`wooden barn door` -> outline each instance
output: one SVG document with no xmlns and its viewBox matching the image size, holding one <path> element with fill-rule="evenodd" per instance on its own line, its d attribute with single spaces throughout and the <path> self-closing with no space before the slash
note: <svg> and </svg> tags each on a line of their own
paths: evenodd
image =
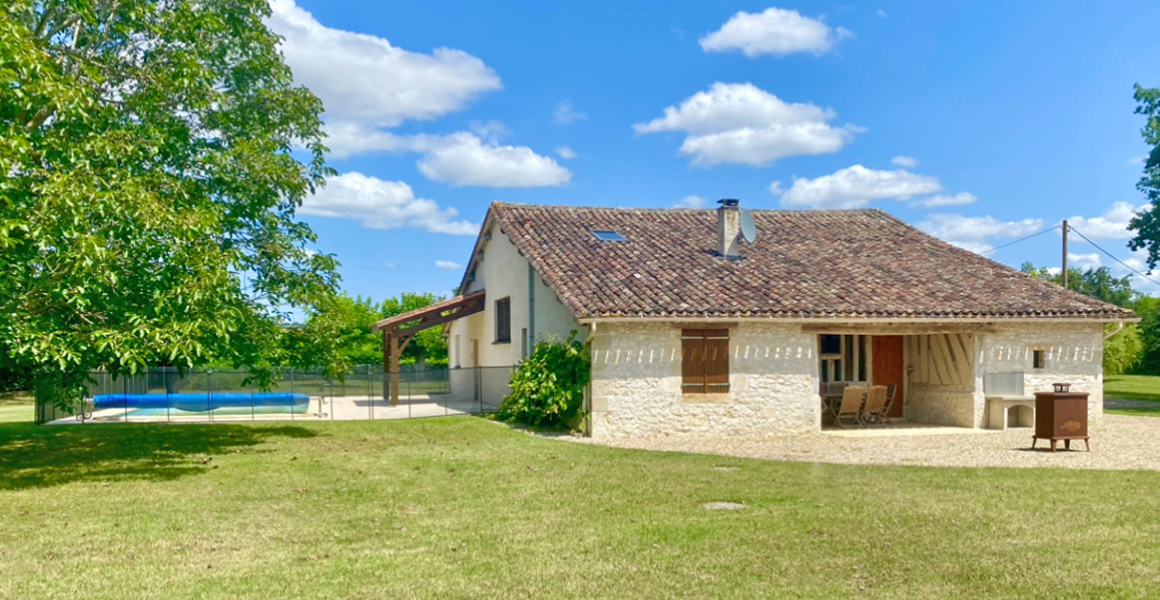
<svg viewBox="0 0 1160 600">
<path fill-rule="evenodd" d="M 903 413 L 904 347 L 902 336 L 872 336 L 872 369 L 873 385 L 895 385 L 897 390 L 894 401 L 888 414 L 889 417 L 902 417 Z"/>
</svg>

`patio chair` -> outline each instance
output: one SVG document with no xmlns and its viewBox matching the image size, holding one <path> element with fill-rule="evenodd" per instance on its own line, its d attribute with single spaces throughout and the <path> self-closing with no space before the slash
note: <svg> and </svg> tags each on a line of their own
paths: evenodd
<svg viewBox="0 0 1160 600">
<path fill-rule="evenodd" d="M 842 428 L 846 427 L 842 421 L 842 417 L 850 417 L 859 426 L 866 427 L 861 418 L 863 393 L 861 386 L 849 386 L 844 388 L 841 402 L 835 416 L 835 423 Z"/>
<path fill-rule="evenodd" d="M 885 412 L 887 393 L 887 386 L 878 385 L 870 387 L 868 393 L 864 413 L 864 422 L 871 422 L 875 421 L 882 425 L 886 425 Z"/>
<path fill-rule="evenodd" d="M 897 384 L 887 384 L 886 404 L 882 413 L 883 417 L 887 423 L 891 423 L 890 417 L 888 416 L 895 401 L 897 389 Z"/>
<path fill-rule="evenodd" d="M 830 418 L 836 420 L 837 416 L 837 400 L 841 397 L 845 384 L 841 384 L 833 382 L 826 382 L 821 384 L 821 399 L 824 418 L 827 414 Z"/>
</svg>

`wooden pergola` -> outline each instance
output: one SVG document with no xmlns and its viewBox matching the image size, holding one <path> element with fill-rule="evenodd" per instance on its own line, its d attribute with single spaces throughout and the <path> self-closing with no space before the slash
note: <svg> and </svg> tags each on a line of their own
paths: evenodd
<svg viewBox="0 0 1160 600">
<path fill-rule="evenodd" d="M 388 398 L 388 386 L 384 385 L 384 399 L 389 399 L 392 406 L 397 406 L 399 399 L 399 357 L 417 332 L 437 326 L 483 311 L 485 307 L 485 290 L 462 296 L 457 296 L 448 300 L 379 321 L 372 325 L 372 330 L 381 330 L 383 334 L 383 372 L 390 375 L 389 396 Z"/>
</svg>

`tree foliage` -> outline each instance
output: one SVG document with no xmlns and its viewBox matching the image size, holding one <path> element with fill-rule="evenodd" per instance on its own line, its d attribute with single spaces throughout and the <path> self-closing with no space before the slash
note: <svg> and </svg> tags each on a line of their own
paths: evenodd
<svg viewBox="0 0 1160 600">
<path fill-rule="evenodd" d="M 50 369 L 74 390 L 92 368 L 122 373 L 157 364 L 183 367 L 213 360 L 258 368 L 284 361 L 285 337 L 326 331 L 327 327 L 286 329 L 286 311 L 293 307 L 323 311 L 337 280 L 334 257 L 305 251 L 315 234 L 293 217 L 298 206 L 331 172 L 325 165 L 320 100 L 294 83 L 277 47 L 278 38 L 262 22 L 270 12 L 265 0 L 7 0 L 0 9 L 0 342 L 0 354 L 14 367 Z M 291 153 L 302 148 L 305 164 Z"/>
<path fill-rule="evenodd" d="M 1131 280 L 1129 276 L 1118 278 L 1113 275 L 1108 267 L 1082 269 L 1068 268 L 1068 289 L 1120 307 L 1131 308 L 1139 295 L 1131 286 Z M 1026 262 L 1020 267 L 1023 272 L 1062 286 L 1062 276 L 1059 272 L 1054 273 L 1046 267 L 1035 267 L 1031 262 Z"/>
<path fill-rule="evenodd" d="M 504 400 L 499 409 L 499 418 L 503 420 L 516 421 L 536 426 L 548 426 L 557 427 L 571 425 L 582 413 L 584 390 L 590 380 L 590 355 L 582 343 L 576 340 L 577 332 L 573 331 L 564 343 L 554 339 L 538 342 L 531 355 L 520 363 L 510 381 L 511 392 Z"/>
<path fill-rule="evenodd" d="M 1116 278 L 1106 266 L 1084 270 L 1068 268 L 1068 288 L 1105 302 L 1134 310 L 1144 318 L 1142 311 L 1151 307 L 1150 299 L 1133 290 L 1130 277 Z M 1106 374 L 1120 374 L 1136 370 L 1143 363 L 1147 336 L 1152 335 L 1151 330 L 1133 324 L 1127 325 L 1104 343 L 1103 367 Z M 1036 267 L 1029 261 L 1021 266 L 1021 271 L 1062 286 L 1062 273 L 1054 273 L 1046 267 Z M 1118 326 L 1109 325 L 1105 327 L 1105 333 L 1112 333 Z M 1147 327 L 1149 319 L 1145 317 L 1142 324 Z M 1157 351 L 1160 351 L 1160 339 L 1157 339 Z"/>
<path fill-rule="evenodd" d="M 383 348 L 382 334 L 372 330 L 371 326 L 377 321 L 422 308 L 444 299 L 432 293 L 405 293 L 395 298 L 389 298 L 377 304 L 370 298 L 340 294 L 322 310 L 312 312 L 306 323 L 306 329 L 324 328 L 332 333 L 331 341 L 346 365 L 381 365 Z M 447 365 L 447 343 L 439 326 L 419 332 L 407 347 L 400 358 L 401 364 Z M 291 352 L 311 352 L 310 348 L 298 348 Z"/>
<path fill-rule="evenodd" d="M 1148 268 L 1153 270 L 1160 261 L 1160 88 L 1144 88 L 1136 84 L 1134 97 L 1138 105 L 1134 113 L 1145 116 L 1145 124 L 1141 131 L 1144 141 L 1152 147 L 1144 163 L 1144 172 L 1137 184 L 1137 189 L 1144 193 L 1151 204 L 1149 208 L 1139 213 L 1129 224 L 1129 229 L 1135 231 L 1135 235 L 1129 242 L 1129 248 L 1133 250 L 1146 249 Z"/>
<path fill-rule="evenodd" d="M 1104 341 L 1103 367 L 1105 375 L 1117 375 L 1131 372 L 1142 362 L 1144 345 L 1139 326 L 1135 324 L 1126 324 L 1123 329 Z M 1110 325 L 1105 327 L 1105 333 L 1115 333 L 1115 326 Z"/>
</svg>

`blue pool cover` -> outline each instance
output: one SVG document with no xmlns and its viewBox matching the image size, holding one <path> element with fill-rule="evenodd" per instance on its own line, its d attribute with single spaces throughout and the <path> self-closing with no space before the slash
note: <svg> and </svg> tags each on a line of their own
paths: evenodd
<svg viewBox="0 0 1160 600">
<path fill-rule="evenodd" d="M 130 394 L 104 394 L 95 396 L 93 400 L 95 410 L 115 408 L 138 409 L 174 409 L 189 412 L 205 412 L 222 408 L 282 408 L 302 406 L 308 404 L 309 398 L 306 394 L 281 392 L 273 393 L 224 393 Z"/>
</svg>

